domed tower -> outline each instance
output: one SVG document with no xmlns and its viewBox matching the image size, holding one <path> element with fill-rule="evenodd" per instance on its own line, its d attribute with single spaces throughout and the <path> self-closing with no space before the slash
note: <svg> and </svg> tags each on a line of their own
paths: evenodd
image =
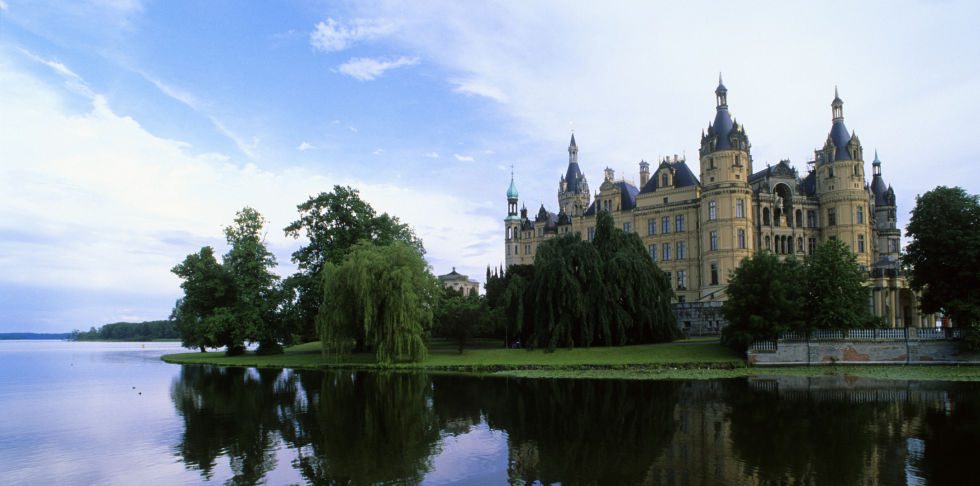
<svg viewBox="0 0 980 486">
<path fill-rule="evenodd" d="M 881 171 L 881 162 L 878 157 L 877 151 L 875 151 L 875 158 L 872 164 L 873 168 L 873 176 L 871 187 L 876 238 L 875 244 L 878 258 L 897 263 L 899 258 L 901 230 L 897 228 L 895 195 L 891 186 L 885 184 Z"/>
<path fill-rule="evenodd" d="M 712 299 L 723 299 L 722 291 L 726 285 L 729 273 L 737 267 L 743 258 L 751 256 L 754 246 L 752 238 L 753 228 L 752 192 L 748 180 L 752 167 L 749 141 L 743 127 L 733 120 L 728 110 L 727 91 L 719 74 L 719 83 L 716 91 L 716 116 L 702 135 L 700 151 L 700 170 L 702 189 L 700 213 L 700 232 L 702 264 L 701 298 Z"/>
<path fill-rule="evenodd" d="M 569 159 L 566 174 L 561 177 L 559 184 L 558 198 L 559 202 L 559 211 L 569 216 L 581 216 L 589 206 L 590 200 L 590 194 L 587 180 L 580 170 L 577 158 L 578 150 L 573 133 L 568 147 Z"/>
<path fill-rule="evenodd" d="M 822 240 L 837 239 L 842 241 L 850 247 L 857 257 L 857 263 L 869 269 L 872 262 L 871 235 L 871 217 L 868 194 L 865 188 L 865 178 L 863 162 L 863 149 L 856 133 L 847 131 L 842 112 L 843 103 L 835 87 L 835 97 L 832 102 L 832 127 L 823 148 L 816 152 L 816 194 L 820 202 L 821 211 L 820 224 Z"/>
<path fill-rule="evenodd" d="M 514 180 L 512 168 L 511 177 L 511 182 L 506 194 L 508 205 L 508 213 L 505 219 L 505 261 L 507 267 L 518 262 L 519 246 L 521 220 L 518 214 L 517 203 L 518 205 L 518 192 Z"/>
</svg>

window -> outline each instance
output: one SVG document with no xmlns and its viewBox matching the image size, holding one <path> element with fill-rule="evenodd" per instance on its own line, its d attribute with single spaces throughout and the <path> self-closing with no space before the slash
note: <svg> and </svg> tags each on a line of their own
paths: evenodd
<svg viewBox="0 0 980 486">
<path fill-rule="evenodd" d="M 776 208 L 773 213 L 774 215 L 773 219 L 774 225 L 775 227 L 779 227 L 781 222 L 782 214 L 782 210 L 778 208 Z"/>
<path fill-rule="evenodd" d="M 623 225 L 623 231 L 626 233 L 630 233 L 632 229 L 631 224 L 630 222 L 625 222 Z"/>
<path fill-rule="evenodd" d="M 718 285 L 718 265 L 715 261 L 710 264 L 710 285 Z"/>
<path fill-rule="evenodd" d="M 797 209 L 795 212 L 795 226 L 798 227 L 803 227 L 803 214 L 801 210 Z"/>
<path fill-rule="evenodd" d="M 770 212 L 769 208 L 763 208 L 762 214 L 763 218 L 763 225 L 767 225 L 766 226 L 770 225 Z"/>
<path fill-rule="evenodd" d="M 742 199 L 736 199 L 735 211 L 736 215 L 735 213 L 736 218 L 743 218 L 745 217 L 744 212 L 744 200 Z"/>
<path fill-rule="evenodd" d="M 669 261 L 670 259 L 670 247 L 671 247 L 670 243 L 663 243 L 662 246 L 662 257 L 663 261 Z"/>
<path fill-rule="evenodd" d="M 675 218 L 675 231 L 678 232 L 683 232 L 684 230 L 684 216 L 682 215 L 677 215 Z"/>
<path fill-rule="evenodd" d="M 652 261 L 656 262 L 657 260 L 657 246 L 654 244 L 652 244 L 648 246 L 648 251 Z"/>
<path fill-rule="evenodd" d="M 528 255 L 531 253 L 531 246 L 530 244 L 526 244 L 525 247 L 525 254 Z"/>
<path fill-rule="evenodd" d="M 863 208 L 862 206 L 858 206 L 856 210 L 856 220 L 857 224 L 863 224 L 864 222 L 864 215 Z"/>
<path fill-rule="evenodd" d="M 711 251 L 716 251 L 718 248 L 718 238 L 717 231 L 711 231 L 709 234 L 709 247 Z"/>
<path fill-rule="evenodd" d="M 685 257 L 685 242 L 683 241 L 678 241 L 676 244 L 676 259 L 684 259 Z"/>
<path fill-rule="evenodd" d="M 664 173 L 661 177 L 661 187 L 665 188 L 669 186 L 669 179 L 668 174 Z"/>
<path fill-rule="evenodd" d="M 513 229 L 512 227 L 508 227 L 507 230 L 507 239 L 512 239 L 513 233 Z"/>
<path fill-rule="evenodd" d="M 803 253 L 804 251 L 803 241 L 802 237 L 798 237 L 797 240 L 797 252 L 799 253 Z"/>
<path fill-rule="evenodd" d="M 811 255 L 814 253 L 816 246 L 816 238 L 808 238 L 808 249 L 807 253 Z"/>
<path fill-rule="evenodd" d="M 511 254 L 510 247 L 509 245 L 506 245 L 506 255 L 509 256 Z"/>
<path fill-rule="evenodd" d="M 828 226 L 835 226 L 836 224 L 836 212 L 835 208 L 831 208 L 829 209 L 828 210 Z"/>
<path fill-rule="evenodd" d="M 767 250 L 771 250 L 771 239 L 769 235 L 766 235 L 765 238 L 765 249 Z"/>
<path fill-rule="evenodd" d="M 743 229 L 738 229 L 737 235 L 738 239 L 738 248 L 743 249 L 747 248 L 746 247 L 746 239 L 745 230 Z"/>
<path fill-rule="evenodd" d="M 595 237 L 595 227 L 589 227 L 588 230 L 588 241 L 593 241 Z"/>
<path fill-rule="evenodd" d="M 864 235 L 858 235 L 857 241 L 858 253 L 864 253 L 865 251 L 865 240 Z"/>
<path fill-rule="evenodd" d="M 677 270 L 677 288 L 680 290 L 686 290 L 686 270 Z"/>
<path fill-rule="evenodd" d="M 816 211 L 812 210 L 808 210 L 807 213 L 807 227 L 813 228 L 817 227 L 817 224 Z"/>
<path fill-rule="evenodd" d="M 656 219 L 654 218 L 650 218 L 652 219 L 648 219 L 648 235 L 655 235 L 656 233 Z"/>
<path fill-rule="evenodd" d="M 661 230 L 662 234 L 666 234 L 669 233 L 670 229 L 670 220 L 669 216 L 666 216 L 662 218 Z"/>
<path fill-rule="evenodd" d="M 716 220 L 717 218 L 717 205 L 716 201 L 710 201 L 709 204 L 708 215 L 708 219 L 711 220 Z"/>
<path fill-rule="evenodd" d="M 833 167 L 829 167 L 828 169 L 828 173 L 827 177 L 829 178 L 833 178 L 834 176 L 834 172 Z"/>
</svg>

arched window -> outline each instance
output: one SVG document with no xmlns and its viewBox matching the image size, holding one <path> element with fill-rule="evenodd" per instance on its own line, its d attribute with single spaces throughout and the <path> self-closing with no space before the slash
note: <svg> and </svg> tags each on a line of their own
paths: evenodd
<svg viewBox="0 0 980 486">
<path fill-rule="evenodd" d="M 766 226 L 770 225 L 770 212 L 769 208 L 763 208 L 763 225 L 767 225 Z M 767 248 L 768 250 L 768 246 L 767 244 Z"/>
<path fill-rule="evenodd" d="M 795 217 L 796 221 L 795 226 L 798 227 L 803 227 L 803 215 L 802 210 L 798 209 L 795 212 Z"/>
</svg>

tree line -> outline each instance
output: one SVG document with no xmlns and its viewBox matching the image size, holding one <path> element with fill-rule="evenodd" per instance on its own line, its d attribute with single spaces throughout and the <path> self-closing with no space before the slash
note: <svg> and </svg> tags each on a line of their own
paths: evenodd
<svg viewBox="0 0 980 486">
<path fill-rule="evenodd" d="M 133 322 L 121 322 L 105 324 L 97 328 L 93 326 L 87 331 L 73 330 L 68 336 L 68 340 L 83 341 L 114 340 L 125 341 L 148 341 L 166 339 L 178 339 L 180 335 L 174 322 L 167 320 Z"/>
</svg>

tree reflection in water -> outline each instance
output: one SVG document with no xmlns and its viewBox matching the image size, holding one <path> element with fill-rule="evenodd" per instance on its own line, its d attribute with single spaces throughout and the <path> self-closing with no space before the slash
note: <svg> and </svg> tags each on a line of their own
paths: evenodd
<svg viewBox="0 0 980 486">
<path fill-rule="evenodd" d="M 498 450 L 499 480 L 515 483 L 618 484 L 707 481 L 719 484 L 900 484 L 911 478 L 925 478 L 929 484 L 944 484 L 970 477 L 971 455 L 980 448 L 980 384 L 919 384 L 899 381 L 871 384 L 860 398 L 845 389 L 787 382 L 786 390 L 754 386 L 744 379 L 709 382 L 526 379 L 397 373 L 287 371 L 185 366 L 172 385 L 171 396 L 185 429 L 175 450 L 188 469 L 199 470 L 203 481 L 227 474 L 215 466 L 225 457 L 231 470 L 229 483 L 250 484 L 269 480 L 269 473 L 278 468 L 277 479 L 288 472 L 312 484 L 422 483 L 440 450 L 444 437 L 466 434 L 479 424 L 507 435 L 474 435 L 467 440 L 493 440 L 482 450 Z M 469 469 L 454 477 L 472 477 L 486 472 Z M 466 452 L 449 450 L 441 461 Z M 285 465 L 279 457 L 291 457 Z"/>
</svg>

